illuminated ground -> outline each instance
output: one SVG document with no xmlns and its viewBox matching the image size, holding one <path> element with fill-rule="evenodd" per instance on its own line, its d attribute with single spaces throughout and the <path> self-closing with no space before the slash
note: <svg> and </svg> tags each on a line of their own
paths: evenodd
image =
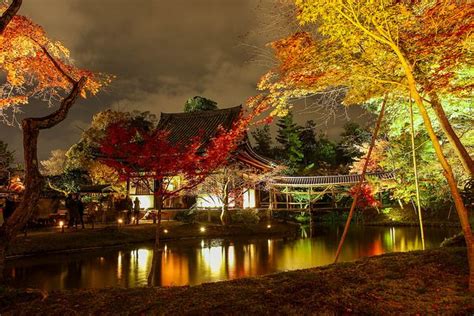
<svg viewBox="0 0 474 316">
<path fill-rule="evenodd" d="M 468 273 L 465 248 L 441 249 L 422 252 L 396 253 L 318 268 L 281 273 L 261 277 L 206 284 L 190 287 L 117 289 L 85 290 L 47 293 L 4 290 L 0 298 L 0 314 L 56 314 L 181 314 L 185 313 L 198 314 L 239 314 L 287 314 L 342 313 L 387 314 L 472 314 L 474 310 L 474 296 L 467 291 L 467 281 Z"/>
</svg>

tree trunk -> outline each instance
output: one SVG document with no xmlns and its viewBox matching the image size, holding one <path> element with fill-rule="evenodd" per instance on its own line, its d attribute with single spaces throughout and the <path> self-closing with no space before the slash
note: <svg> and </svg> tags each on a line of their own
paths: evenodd
<svg viewBox="0 0 474 316">
<path fill-rule="evenodd" d="M 76 83 L 68 96 L 63 100 L 59 109 L 47 116 L 39 118 L 27 118 L 22 121 L 23 140 L 25 167 L 25 179 L 24 181 L 25 189 L 22 200 L 11 216 L 0 228 L 0 241 L 3 251 L 0 251 L 0 262 L 4 262 L 8 247 L 11 242 L 32 216 L 39 200 L 43 183 L 43 179 L 38 168 L 37 147 L 37 143 L 40 130 L 50 128 L 58 124 L 66 118 L 69 110 L 72 106 L 80 93 L 86 82 L 86 78 L 83 77 Z M 3 276 L 3 269 L 0 273 Z"/>
<path fill-rule="evenodd" d="M 442 167 L 444 175 L 448 183 L 465 238 L 467 249 L 467 253 L 470 273 L 469 278 L 469 290 L 474 292 L 474 250 L 472 240 L 473 237 L 469 220 L 469 214 L 464 204 L 457 186 L 452 169 L 443 152 L 438 139 L 432 125 L 431 120 L 427 112 L 422 99 L 416 88 L 416 81 L 413 75 L 411 66 L 405 58 L 399 48 L 393 43 L 392 48 L 397 55 L 405 72 L 411 94 L 417 105 L 421 116 L 422 116 L 426 130 L 430 138 L 436 153 L 438 160 Z"/>
<path fill-rule="evenodd" d="M 225 226 L 226 225 L 229 223 L 229 216 L 228 212 L 229 204 L 229 194 L 227 191 L 227 186 L 225 186 L 225 190 L 224 195 L 222 201 L 223 204 L 221 208 L 221 212 L 220 216 L 221 224 Z"/>
<path fill-rule="evenodd" d="M 453 129 L 448 119 L 436 92 L 432 91 L 428 93 L 430 98 L 432 107 L 434 111 L 444 133 L 453 147 L 464 168 L 468 174 L 472 177 L 474 177 L 474 163 L 466 149 Z"/>
<path fill-rule="evenodd" d="M 22 3 L 22 0 L 13 0 L 9 7 L 4 12 L 0 18 L 0 34 L 4 32 L 5 29 L 10 22 L 16 14 L 20 8 Z"/>
<path fill-rule="evenodd" d="M 464 204 L 462 199 L 450 165 L 443 153 L 427 112 L 422 102 L 421 98 L 417 93 L 415 100 L 422 116 L 427 130 L 434 147 L 437 156 L 443 169 L 443 173 L 448 183 L 458 215 L 464 235 L 466 243 L 470 275 L 469 276 L 469 290 L 474 292 L 474 252 L 472 240 L 472 233 L 467 209 Z"/>
<path fill-rule="evenodd" d="M 160 272 L 160 267 L 162 256 L 162 252 L 159 250 L 154 249 L 153 252 L 152 264 L 149 275 L 148 276 L 147 282 L 148 286 L 160 286 L 160 276 L 161 270 Z"/>
<path fill-rule="evenodd" d="M 157 196 L 157 222 L 155 236 L 155 250 L 159 250 L 160 242 L 161 219 L 161 218 L 163 203 L 163 197 L 161 193 L 160 192 Z"/>
<path fill-rule="evenodd" d="M 228 206 L 228 204 L 224 204 L 221 208 L 221 212 L 220 216 L 221 224 L 225 226 L 229 224 Z"/>
</svg>

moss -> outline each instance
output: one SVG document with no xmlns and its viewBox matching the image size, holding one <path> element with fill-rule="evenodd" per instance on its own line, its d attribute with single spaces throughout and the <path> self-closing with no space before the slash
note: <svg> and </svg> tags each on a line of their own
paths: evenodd
<svg viewBox="0 0 474 316">
<path fill-rule="evenodd" d="M 467 291 L 467 280 L 468 272 L 465 248 L 443 248 L 424 252 L 394 253 L 360 260 L 355 262 L 329 265 L 324 267 L 280 273 L 260 277 L 205 284 L 189 287 L 153 288 L 81 290 L 50 293 L 46 300 L 36 296 L 0 298 L 4 304 L 0 309 L 2 314 L 96 314 L 205 314 L 228 315 L 263 314 L 343 314 L 347 313 L 368 314 L 469 314 L 474 312 L 474 296 Z"/>
</svg>

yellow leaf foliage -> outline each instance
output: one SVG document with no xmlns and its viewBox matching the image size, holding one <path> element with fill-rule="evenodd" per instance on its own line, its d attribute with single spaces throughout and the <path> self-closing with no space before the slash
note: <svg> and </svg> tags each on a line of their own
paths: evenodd
<svg viewBox="0 0 474 316">
<path fill-rule="evenodd" d="M 435 88 L 439 93 L 471 93 L 473 85 L 472 81 L 458 80 L 458 74 L 465 69 L 473 66 L 472 50 L 474 23 L 474 5 L 468 1 L 446 0 L 426 0 L 410 1 L 388 0 L 371 1 L 343 0 L 294 0 L 299 22 L 307 28 L 314 27 L 316 36 L 307 32 L 301 32 L 271 43 L 279 65 L 262 77 L 258 87 L 265 95 L 264 100 L 275 107 L 274 114 L 284 115 L 293 99 L 318 93 L 335 87 L 344 86 L 349 88 L 344 100 L 345 105 L 358 104 L 387 93 L 404 96 L 408 94 L 406 75 L 400 61 L 399 54 L 409 61 L 421 92 L 427 92 Z"/>
</svg>

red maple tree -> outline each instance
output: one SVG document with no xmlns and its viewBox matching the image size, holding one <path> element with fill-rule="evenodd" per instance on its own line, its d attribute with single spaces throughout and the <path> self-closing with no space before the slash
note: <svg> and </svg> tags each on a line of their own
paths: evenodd
<svg viewBox="0 0 474 316">
<path fill-rule="evenodd" d="M 377 200 L 375 196 L 375 191 L 370 184 L 365 183 L 360 186 L 359 190 L 357 185 L 353 187 L 349 190 L 349 194 L 353 197 L 358 196 L 357 202 L 357 206 L 363 209 L 369 207 L 376 207 L 380 206 L 380 201 Z"/>
<path fill-rule="evenodd" d="M 158 220 L 156 232 L 156 248 L 158 248 L 161 222 L 161 211 L 165 200 L 175 196 L 184 191 L 190 190 L 204 181 L 206 177 L 227 162 L 231 153 L 235 151 L 244 138 L 249 125 L 253 118 L 264 110 L 260 107 L 256 107 L 247 115 L 241 115 L 230 128 L 226 129 L 220 126 L 215 136 L 210 139 L 203 138 L 203 132 L 193 138 L 184 142 L 174 142 L 170 139 L 168 131 L 157 128 L 147 129 L 132 125 L 124 120 L 107 126 L 105 135 L 99 145 L 100 159 L 103 163 L 117 170 L 123 180 L 136 179 L 152 188 L 156 199 L 155 203 L 158 213 Z M 179 187 L 173 185 L 173 176 L 179 176 L 183 181 Z"/>
</svg>

